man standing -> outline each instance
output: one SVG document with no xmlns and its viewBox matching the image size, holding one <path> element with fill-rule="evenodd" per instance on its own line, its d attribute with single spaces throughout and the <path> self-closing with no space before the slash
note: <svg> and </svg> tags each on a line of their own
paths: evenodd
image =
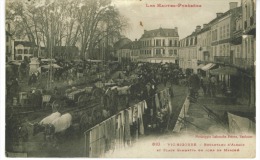
<svg viewBox="0 0 260 160">
<path fill-rule="evenodd" d="M 210 79 L 211 85 L 211 94 L 214 98 L 216 94 L 216 87 L 217 81 L 215 77 L 216 76 L 212 76 Z"/>
</svg>

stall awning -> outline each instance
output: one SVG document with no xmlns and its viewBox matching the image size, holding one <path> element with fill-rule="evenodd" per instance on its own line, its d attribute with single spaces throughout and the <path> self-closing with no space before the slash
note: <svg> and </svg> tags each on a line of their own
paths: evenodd
<svg viewBox="0 0 260 160">
<path fill-rule="evenodd" d="M 215 66 L 217 64 L 211 63 L 210 63 L 206 65 L 201 68 L 201 69 L 205 71 L 209 70 Z"/>
<path fill-rule="evenodd" d="M 200 69 L 205 66 L 204 64 L 200 64 L 198 67 L 198 69 Z"/>
<path fill-rule="evenodd" d="M 209 72 L 213 75 L 217 75 L 221 74 L 226 75 L 237 75 L 238 74 L 238 70 L 236 68 L 225 66 L 227 67 L 223 67 L 216 69 L 212 70 Z"/>
<path fill-rule="evenodd" d="M 53 65 L 48 64 L 50 65 L 45 65 L 41 66 L 41 67 L 49 69 L 51 66 L 56 69 L 58 68 L 62 68 L 62 67 L 56 64 L 51 64 Z"/>
</svg>

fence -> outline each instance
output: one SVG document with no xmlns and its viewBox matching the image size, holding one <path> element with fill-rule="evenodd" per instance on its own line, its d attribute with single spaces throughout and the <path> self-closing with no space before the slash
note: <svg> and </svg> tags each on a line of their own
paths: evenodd
<svg viewBox="0 0 260 160">
<path fill-rule="evenodd" d="M 166 88 L 147 99 L 140 102 L 119 112 L 116 114 L 84 132 L 85 136 L 85 149 L 84 147 L 86 157 L 103 157 L 106 153 L 124 148 L 130 146 L 138 140 L 139 136 L 144 134 L 146 129 L 147 123 L 147 115 L 153 116 L 159 114 L 167 113 L 168 114 L 172 114 L 173 109 L 172 108 L 171 98 L 170 93 L 172 88 Z"/>
</svg>

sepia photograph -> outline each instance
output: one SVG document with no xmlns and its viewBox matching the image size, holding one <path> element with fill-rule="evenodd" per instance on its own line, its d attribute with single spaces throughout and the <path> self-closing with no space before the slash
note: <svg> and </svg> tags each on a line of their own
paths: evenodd
<svg viewBox="0 0 260 160">
<path fill-rule="evenodd" d="M 184 158 L 256 158 L 256 0 L 5 0 L 4 15 L 5 28 L 4 43 L 5 52 L 2 64 L 5 72 L 5 81 L 2 90 L 5 103 L 2 107 L 5 114 L 3 132 L 5 132 L 4 153 L 5 157 L 19 158 L 23 157 L 44 158 Z"/>
</svg>

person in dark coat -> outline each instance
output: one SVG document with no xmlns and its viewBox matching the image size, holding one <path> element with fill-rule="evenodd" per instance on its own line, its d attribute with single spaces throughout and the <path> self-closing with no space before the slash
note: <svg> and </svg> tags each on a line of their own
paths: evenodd
<svg viewBox="0 0 260 160">
<path fill-rule="evenodd" d="M 17 98 L 18 97 L 19 89 L 19 84 L 17 79 L 13 79 L 9 90 L 11 91 L 9 91 L 10 95 L 9 93 L 10 97 L 10 99 L 12 102 L 14 97 Z"/>
</svg>

